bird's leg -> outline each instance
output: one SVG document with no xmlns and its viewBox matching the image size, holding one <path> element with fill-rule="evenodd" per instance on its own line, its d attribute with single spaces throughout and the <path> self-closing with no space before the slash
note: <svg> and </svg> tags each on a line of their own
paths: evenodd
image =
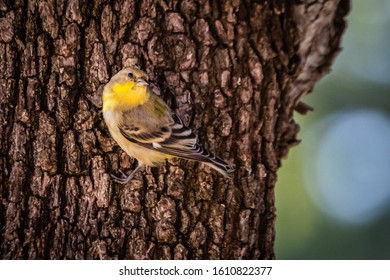
<svg viewBox="0 0 390 280">
<path fill-rule="evenodd" d="M 134 176 L 137 171 L 143 167 L 143 165 L 137 162 L 137 165 L 135 169 L 127 176 L 124 172 L 120 170 L 119 172 L 120 172 L 122 176 L 120 177 L 114 176 L 116 175 L 111 174 L 111 176 L 115 182 L 122 184 L 125 184 L 129 182 Z"/>
</svg>

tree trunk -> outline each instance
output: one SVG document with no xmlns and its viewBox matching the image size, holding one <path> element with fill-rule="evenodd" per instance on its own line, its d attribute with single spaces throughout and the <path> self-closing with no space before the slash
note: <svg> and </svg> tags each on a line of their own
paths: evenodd
<svg viewBox="0 0 390 280">
<path fill-rule="evenodd" d="M 338 51 L 350 1 L 298 1 L 276 0 L 270 1 L 120 0 L 116 1 L 50 0 L 1 0 L 0 5 L 0 220 L 0 257 L 7 259 L 273 259 L 275 210 L 274 189 L 280 160 L 297 141 L 298 126 L 293 119 L 293 110 L 298 107 L 300 97 L 310 91 L 316 81 L 328 71 L 334 56 Z M 236 166 L 232 179 L 226 179 L 203 165 L 176 159 L 155 168 L 147 168 L 125 186 L 114 184 L 109 175 L 119 169 L 129 172 L 136 164 L 116 144 L 109 134 L 101 114 L 103 86 L 120 68 L 138 64 L 163 88 L 162 96 L 197 134 L 205 147 Z"/>
</svg>

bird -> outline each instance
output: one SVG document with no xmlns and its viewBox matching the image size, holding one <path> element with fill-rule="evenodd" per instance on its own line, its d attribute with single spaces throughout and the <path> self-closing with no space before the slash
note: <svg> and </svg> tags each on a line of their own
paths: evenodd
<svg viewBox="0 0 390 280">
<path fill-rule="evenodd" d="M 102 96 L 103 102 L 102 112 L 105 122 L 112 137 L 123 150 L 131 157 L 137 159 L 137 167 L 128 175 L 121 171 L 121 177 L 112 175 L 114 181 L 121 184 L 125 184 L 132 180 L 136 172 L 145 166 L 155 166 L 169 159 L 176 157 L 203 163 L 211 167 L 226 177 L 230 177 L 234 171 L 234 167 L 219 157 L 215 156 L 204 148 L 202 146 L 190 128 L 186 126 L 180 117 L 158 95 L 160 89 L 153 83 L 149 83 L 149 77 L 147 73 L 137 67 L 127 67 L 116 73 L 104 87 Z"/>
</svg>

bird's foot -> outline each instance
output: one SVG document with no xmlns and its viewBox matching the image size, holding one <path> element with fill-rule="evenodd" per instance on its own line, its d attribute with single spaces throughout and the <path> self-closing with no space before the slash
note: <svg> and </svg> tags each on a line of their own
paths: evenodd
<svg viewBox="0 0 390 280">
<path fill-rule="evenodd" d="M 117 183 L 121 184 L 125 184 L 129 182 L 134 176 L 133 172 L 132 171 L 130 175 L 126 175 L 123 171 L 120 170 L 119 172 L 121 175 L 122 176 L 117 176 L 113 174 L 111 174 L 112 179 Z"/>
<path fill-rule="evenodd" d="M 113 174 L 111 174 L 111 176 L 115 182 L 122 184 L 125 184 L 132 180 L 135 174 L 142 166 L 143 165 L 138 164 L 134 170 L 128 175 L 126 175 L 123 171 L 119 170 L 119 172 L 121 175 L 120 177 L 116 176 Z"/>
</svg>

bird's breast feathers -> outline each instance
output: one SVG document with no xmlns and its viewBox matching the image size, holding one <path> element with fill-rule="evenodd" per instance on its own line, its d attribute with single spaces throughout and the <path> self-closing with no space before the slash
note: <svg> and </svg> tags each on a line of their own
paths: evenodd
<svg viewBox="0 0 390 280">
<path fill-rule="evenodd" d="M 125 83 L 118 83 L 113 85 L 109 87 L 105 87 L 103 93 L 103 111 L 109 110 L 120 109 L 131 109 L 144 104 L 146 102 L 147 102 L 150 96 L 150 92 L 148 91 L 148 87 L 144 85 L 140 85 L 134 82 L 130 81 Z"/>
</svg>

